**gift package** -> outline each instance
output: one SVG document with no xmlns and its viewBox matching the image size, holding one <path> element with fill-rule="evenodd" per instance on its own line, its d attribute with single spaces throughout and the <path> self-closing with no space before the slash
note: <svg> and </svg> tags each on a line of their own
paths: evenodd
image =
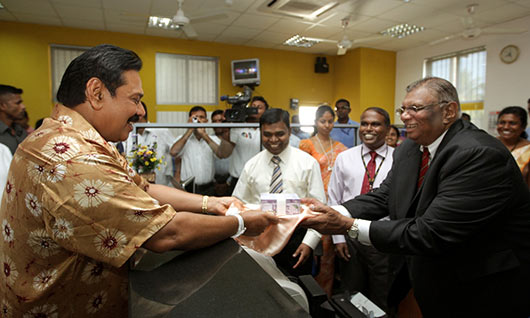
<svg viewBox="0 0 530 318">
<path fill-rule="evenodd" d="M 297 194 L 291 193 L 262 193 L 260 196 L 260 202 L 261 210 L 264 211 L 274 212 L 277 215 L 293 215 L 300 214 L 301 210 L 301 203 L 300 199 Z"/>
</svg>

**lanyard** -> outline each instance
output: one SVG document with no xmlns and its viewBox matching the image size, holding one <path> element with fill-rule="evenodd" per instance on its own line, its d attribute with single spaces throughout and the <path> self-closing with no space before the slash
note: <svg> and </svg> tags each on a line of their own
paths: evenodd
<svg viewBox="0 0 530 318">
<path fill-rule="evenodd" d="M 385 155 L 382 159 L 380 164 L 379 167 L 377 167 L 376 171 L 373 177 L 371 177 L 367 167 L 367 165 L 364 159 L 363 149 L 364 147 L 361 148 L 361 157 L 365 170 L 365 172 L 368 177 L 369 186 L 369 190 L 370 192 L 373 191 L 373 184 L 387 156 L 388 152 L 388 146 L 387 144 Z M 374 159 L 374 164 L 376 164 L 375 160 Z"/>
</svg>

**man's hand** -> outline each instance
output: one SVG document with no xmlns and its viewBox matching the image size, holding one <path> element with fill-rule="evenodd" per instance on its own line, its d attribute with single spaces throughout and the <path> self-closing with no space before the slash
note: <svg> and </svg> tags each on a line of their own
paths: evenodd
<svg viewBox="0 0 530 318">
<path fill-rule="evenodd" d="M 301 199 L 302 204 L 306 204 L 312 211 L 322 213 L 319 215 L 308 218 L 301 222 L 301 226 L 312 228 L 323 234 L 346 234 L 346 232 L 352 225 L 354 219 L 344 216 L 335 210 L 315 199 L 309 198 Z"/>
<path fill-rule="evenodd" d="M 264 212 L 257 210 L 253 211 L 247 211 L 240 214 L 243 219 L 245 224 L 246 230 L 243 234 L 246 236 L 257 236 L 263 232 L 269 225 L 273 224 L 277 224 L 279 220 L 277 216 L 272 213 L 268 212 Z"/>
<path fill-rule="evenodd" d="M 238 199 L 234 197 L 208 197 L 208 202 L 207 211 L 214 214 L 219 215 L 225 215 L 226 212 L 232 203 L 234 203 L 237 208 L 242 211 L 244 207 L 242 202 Z"/>
<path fill-rule="evenodd" d="M 348 247 L 346 243 L 336 243 L 335 246 L 336 254 L 341 258 L 346 261 L 350 261 L 349 260 L 351 257 Z"/>
<path fill-rule="evenodd" d="M 207 135 L 206 130 L 205 128 L 196 128 L 195 130 L 197 135 L 204 139 L 206 135 Z"/>
<path fill-rule="evenodd" d="M 307 245 L 303 243 L 302 242 L 294 253 L 293 256 L 294 257 L 300 256 L 297 262 L 292 268 L 296 268 L 300 265 L 304 264 L 311 255 L 312 249 Z"/>
</svg>

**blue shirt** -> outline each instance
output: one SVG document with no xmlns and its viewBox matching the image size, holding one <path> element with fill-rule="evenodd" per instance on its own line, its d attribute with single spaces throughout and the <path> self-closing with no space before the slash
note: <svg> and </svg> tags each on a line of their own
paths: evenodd
<svg viewBox="0 0 530 318">
<path fill-rule="evenodd" d="M 527 140 L 530 140 L 530 127 L 526 129 L 527 136 Z"/>
<path fill-rule="evenodd" d="M 354 142 L 356 137 L 355 134 L 355 130 L 352 128 L 335 128 L 330 132 L 330 137 L 334 140 L 338 141 L 345 145 L 346 147 L 350 148 L 354 146 Z M 350 119 L 346 122 L 350 125 L 354 124 L 358 125 L 360 124 L 356 122 Z M 338 121 L 334 123 L 339 125 Z"/>
</svg>

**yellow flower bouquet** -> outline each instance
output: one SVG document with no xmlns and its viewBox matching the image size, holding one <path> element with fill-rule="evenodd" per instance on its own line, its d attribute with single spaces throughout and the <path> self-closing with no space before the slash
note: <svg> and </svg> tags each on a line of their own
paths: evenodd
<svg viewBox="0 0 530 318">
<path fill-rule="evenodd" d="M 147 146 L 139 144 L 133 151 L 132 159 L 130 157 L 130 165 L 140 174 L 152 173 L 156 169 L 160 170 L 160 166 L 163 162 L 164 156 L 157 158 L 157 153 L 156 151 L 157 147 L 156 143 L 152 146 Z"/>
</svg>

